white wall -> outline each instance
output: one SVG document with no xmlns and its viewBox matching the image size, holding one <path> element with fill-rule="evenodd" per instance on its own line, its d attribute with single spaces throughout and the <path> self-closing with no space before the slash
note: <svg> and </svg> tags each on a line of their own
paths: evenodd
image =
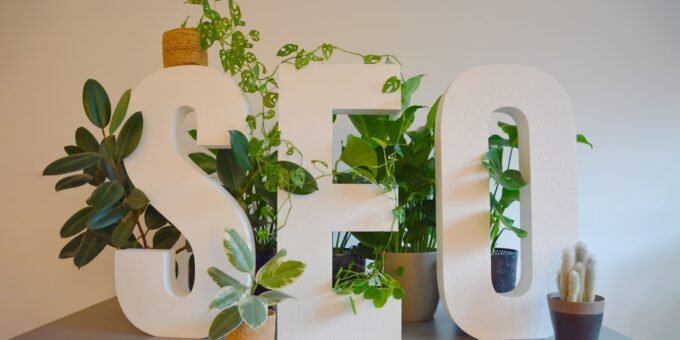
<svg viewBox="0 0 680 340">
<path fill-rule="evenodd" d="M 273 56 L 278 46 L 291 41 L 309 47 L 325 41 L 364 52 L 390 52 L 400 56 L 406 74 L 429 73 L 415 102 L 431 103 L 458 74 L 473 66 L 490 63 L 516 63 L 534 66 L 555 76 L 570 94 L 576 111 L 578 130 L 588 135 L 597 146 L 593 152 L 580 147 L 579 155 L 581 236 L 600 257 L 600 293 L 607 297 L 606 325 L 637 339 L 670 339 L 680 331 L 680 279 L 676 258 L 680 258 L 680 234 L 674 197 L 680 187 L 675 177 L 680 173 L 677 149 L 680 100 L 678 78 L 680 74 L 680 3 L 674 0 L 530 1 L 311 1 L 241 0 L 246 22 L 263 33 L 259 54 Z M 113 1 L 98 0 L 20 1 L 0 0 L 0 74 L 3 84 L 0 93 L 0 144 L 3 160 L 0 169 L 2 232 L 0 243 L 2 276 L 0 298 L 0 339 L 17 334 L 114 295 L 110 252 L 78 272 L 70 262 L 56 259 L 62 244 L 57 233 L 64 220 L 83 203 L 87 190 L 53 194 L 54 179 L 40 177 L 44 165 L 62 154 L 61 146 L 72 141 L 74 128 L 87 124 L 80 101 L 81 86 L 88 77 L 99 79 L 115 97 L 161 66 L 160 39 L 163 31 L 177 25 L 193 10 L 179 0 Z M 267 56 L 264 60 L 271 65 L 275 58 Z"/>
</svg>

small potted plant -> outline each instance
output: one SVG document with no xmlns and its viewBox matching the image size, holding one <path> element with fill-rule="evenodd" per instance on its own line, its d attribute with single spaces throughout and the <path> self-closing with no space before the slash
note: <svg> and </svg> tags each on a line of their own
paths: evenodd
<svg viewBox="0 0 680 340">
<path fill-rule="evenodd" d="M 605 299 L 601 296 L 595 295 L 594 291 L 596 271 L 596 263 L 594 257 L 589 254 L 584 243 L 580 242 L 573 249 L 567 248 L 563 250 L 561 267 L 557 275 L 557 284 L 559 292 L 548 294 L 547 298 L 556 340 L 567 339 L 598 340 L 603 318 Z"/>
<path fill-rule="evenodd" d="M 215 283 L 221 287 L 208 307 L 221 310 L 212 322 L 209 332 L 209 339 L 220 339 L 226 336 L 233 340 L 246 339 L 275 340 L 276 320 L 275 312 L 272 307 L 292 296 L 278 290 L 289 285 L 302 275 L 306 265 L 300 261 L 286 260 L 282 259 L 288 254 L 285 249 L 279 250 L 277 254 L 256 271 L 254 255 L 243 240 L 235 230 L 228 228 L 225 230 L 224 245 L 225 252 L 230 263 L 237 270 L 249 274 L 253 280 L 251 286 L 242 283 L 215 267 L 209 267 L 208 273 Z M 255 289 L 260 286 L 270 289 L 258 294 Z"/>
<path fill-rule="evenodd" d="M 344 270 L 348 270 L 363 271 L 366 265 L 366 257 L 360 254 L 357 246 L 349 247 L 348 244 L 352 236 L 351 232 L 338 232 L 333 234 L 333 252 L 332 275 L 332 283 L 336 280 L 341 269 Z"/>
</svg>

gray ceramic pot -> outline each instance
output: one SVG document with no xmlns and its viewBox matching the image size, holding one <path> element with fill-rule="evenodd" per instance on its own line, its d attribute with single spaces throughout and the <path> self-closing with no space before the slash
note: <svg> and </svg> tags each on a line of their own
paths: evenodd
<svg viewBox="0 0 680 340">
<path fill-rule="evenodd" d="M 430 252 L 426 253 L 385 253 L 385 271 L 397 279 L 405 292 L 405 296 L 402 302 L 402 321 L 409 322 L 423 321 L 432 319 L 436 310 L 439 300 L 436 270 L 436 252 Z M 396 275 L 397 269 L 400 266 L 404 268 L 404 275 L 400 277 Z"/>
<path fill-rule="evenodd" d="M 603 297 L 596 295 L 595 302 L 587 303 L 574 303 L 561 300 L 558 293 L 552 293 L 547 296 L 552 322 L 556 340 L 567 340 L 571 339 L 588 340 L 596 340 L 599 338 L 603 317 L 605 302 Z"/>
</svg>

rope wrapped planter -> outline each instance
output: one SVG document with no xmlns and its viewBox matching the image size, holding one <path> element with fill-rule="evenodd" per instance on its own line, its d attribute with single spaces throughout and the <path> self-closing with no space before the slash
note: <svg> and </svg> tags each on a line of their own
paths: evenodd
<svg viewBox="0 0 680 340">
<path fill-rule="evenodd" d="M 164 68 L 183 65 L 197 65 L 208 66 L 207 53 L 201 49 L 200 40 L 200 33 L 195 28 L 177 28 L 164 33 L 162 38 L 163 64 Z"/>
</svg>

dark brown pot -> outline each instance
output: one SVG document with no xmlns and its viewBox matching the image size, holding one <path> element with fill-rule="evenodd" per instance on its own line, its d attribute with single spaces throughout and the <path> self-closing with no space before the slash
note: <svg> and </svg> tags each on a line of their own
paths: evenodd
<svg viewBox="0 0 680 340">
<path fill-rule="evenodd" d="M 501 248 L 495 248 L 491 260 L 492 282 L 494 289 L 497 293 L 503 293 L 511 291 L 516 287 L 516 278 L 518 255 L 518 251 L 513 249 Z"/>
<path fill-rule="evenodd" d="M 177 28 L 164 33 L 162 38 L 163 60 L 163 64 L 165 68 L 174 66 L 187 65 L 199 65 L 208 66 L 207 53 L 201 49 L 199 31 L 193 28 Z"/>
<path fill-rule="evenodd" d="M 559 297 L 559 293 L 551 293 L 547 297 L 552 322 L 556 340 L 570 340 L 574 339 L 585 340 L 597 340 L 599 337 L 602 323 L 605 304 L 605 300 L 602 296 L 596 295 L 595 302 L 587 303 L 576 303 L 564 301 Z"/>
</svg>

